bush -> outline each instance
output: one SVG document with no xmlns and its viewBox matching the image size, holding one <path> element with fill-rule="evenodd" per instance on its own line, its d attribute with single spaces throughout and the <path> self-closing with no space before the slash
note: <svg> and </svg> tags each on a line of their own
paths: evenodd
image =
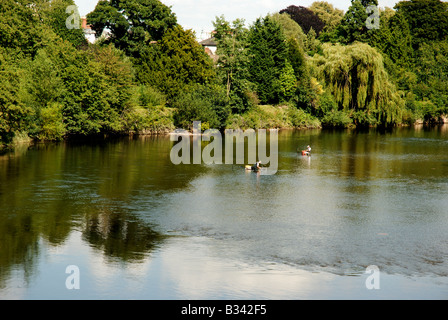
<svg viewBox="0 0 448 320">
<path fill-rule="evenodd" d="M 146 134 L 165 133 L 174 130 L 174 120 L 173 118 L 174 110 L 164 106 L 145 107 L 135 106 L 125 112 L 124 119 L 124 126 L 126 131 L 131 133 Z"/>
<path fill-rule="evenodd" d="M 304 110 L 298 109 L 293 106 L 284 105 L 286 106 L 257 106 L 242 115 L 235 114 L 230 116 L 226 124 L 226 128 L 231 129 L 240 129 L 244 130 L 249 128 L 256 129 L 287 128 L 298 128 L 313 127 L 315 128 L 320 127 L 320 123 L 318 119 L 305 112 Z"/>
<path fill-rule="evenodd" d="M 148 85 L 140 85 L 137 90 L 138 102 L 139 105 L 142 106 L 152 107 L 157 106 L 162 106 L 166 104 L 166 96 L 162 93 L 156 89 Z"/>
<path fill-rule="evenodd" d="M 353 126 L 353 121 L 347 112 L 333 109 L 333 110 L 325 114 L 325 115 L 321 120 L 322 126 L 327 127 L 341 128 L 345 128 Z"/>
<path fill-rule="evenodd" d="M 319 120 L 308 113 L 307 114 L 304 110 L 295 108 L 296 107 L 290 106 L 292 107 L 288 107 L 288 117 L 291 122 L 292 127 L 296 128 L 300 128 L 311 127 L 316 128 L 321 126 L 321 124 Z"/>
<path fill-rule="evenodd" d="M 333 96 L 327 91 L 326 91 L 319 95 L 318 96 L 316 106 L 315 106 L 313 114 L 318 117 L 322 118 L 323 117 L 330 112 L 338 109 L 338 106 Z"/>
<path fill-rule="evenodd" d="M 406 107 L 409 111 L 411 115 L 408 115 L 408 122 L 412 122 L 421 121 L 427 123 L 434 123 L 439 121 L 442 116 L 446 113 L 446 101 L 443 100 L 443 97 L 440 97 L 434 102 L 430 100 L 422 100 L 424 101 L 416 100 L 416 95 L 409 94 L 406 100 Z"/>
<path fill-rule="evenodd" d="M 63 105 L 59 103 L 51 103 L 44 108 L 40 110 L 41 129 L 39 135 L 39 139 L 44 140 L 62 140 L 66 132 L 65 126 L 63 122 L 63 115 L 62 111 L 63 109 Z"/>
<path fill-rule="evenodd" d="M 209 128 L 221 129 L 227 118 L 230 114 L 230 108 L 227 103 L 224 92 L 218 87 L 197 85 L 193 86 L 190 86 L 175 98 L 175 99 L 170 105 L 177 110 L 174 116 L 174 122 L 176 126 L 186 129 L 191 129 L 194 121 L 199 121 L 203 123 L 208 123 Z"/>
<path fill-rule="evenodd" d="M 239 80 L 233 82 L 231 91 L 230 92 L 228 100 L 231 112 L 237 114 L 241 114 L 249 110 L 260 103 L 259 98 L 255 90 L 255 85 L 246 80 Z"/>
</svg>

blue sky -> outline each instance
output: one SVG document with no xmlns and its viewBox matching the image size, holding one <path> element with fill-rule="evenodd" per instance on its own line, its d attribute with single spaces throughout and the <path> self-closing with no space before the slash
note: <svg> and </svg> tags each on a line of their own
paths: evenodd
<svg viewBox="0 0 448 320">
<path fill-rule="evenodd" d="M 216 16 L 224 15 L 226 19 L 231 21 L 237 18 L 245 19 L 246 23 L 250 24 L 260 17 L 264 16 L 269 13 L 277 12 L 291 5 L 303 6 L 307 7 L 311 5 L 315 0 L 233 0 L 162 0 L 162 3 L 172 7 L 173 12 L 176 14 L 178 21 L 185 29 L 191 29 L 195 31 L 198 37 L 200 37 L 201 31 L 209 32 L 213 29 L 212 21 L 214 21 Z M 83 16 L 94 10 L 97 0 L 74 0 L 79 9 L 81 15 Z M 350 4 L 350 0 L 325 0 L 335 7 L 346 11 Z M 399 0 L 379 0 L 379 7 L 393 7 Z"/>
</svg>

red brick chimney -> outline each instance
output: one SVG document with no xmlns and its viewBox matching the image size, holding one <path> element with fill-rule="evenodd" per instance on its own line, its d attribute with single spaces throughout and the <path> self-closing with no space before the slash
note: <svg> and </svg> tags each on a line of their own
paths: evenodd
<svg viewBox="0 0 448 320">
<path fill-rule="evenodd" d="M 81 28 L 83 29 L 87 29 L 87 18 L 85 17 L 81 17 Z"/>
</svg>

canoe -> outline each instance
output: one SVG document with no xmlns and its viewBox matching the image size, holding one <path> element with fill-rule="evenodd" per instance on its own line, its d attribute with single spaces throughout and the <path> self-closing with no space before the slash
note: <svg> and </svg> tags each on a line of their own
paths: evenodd
<svg viewBox="0 0 448 320">
<path fill-rule="evenodd" d="M 305 151 L 307 150 L 302 150 L 301 152 L 303 156 L 309 155 L 309 152 Z"/>
<path fill-rule="evenodd" d="M 246 171 L 251 171 L 258 172 L 262 169 L 261 168 L 258 170 L 254 170 L 252 166 L 250 165 L 246 165 L 245 168 Z"/>
</svg>

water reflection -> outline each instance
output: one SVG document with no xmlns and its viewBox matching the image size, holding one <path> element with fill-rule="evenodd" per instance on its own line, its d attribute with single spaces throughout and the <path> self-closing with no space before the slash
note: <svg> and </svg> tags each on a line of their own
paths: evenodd
<svg viewBox="0 0 448 320">
<path fill-rule="evenodd" d="M 127 139 L 120 139 L 115 141 L 75 142 L 56 144 L 40 144 L 29 147 L 22 146 L 13 152 L 0 155 L 0 288 L 5 287 L 5 282 L 14 270 L 22 269 L 26 281 L 36 275 L 36 265 L 41 253 L 42 240 L 51 247 L 63 246 L 74 230 L 81 230 L 83 240 L 102 254 L 110 258 L 130 262 L 143 259 L 163 242 L 164 236 L 153 230 L 153 226 L 132 213 L 133 203 L 126 204 L 135 194 L 149 190 L 157 192 L 182 188 L 194 177 L 194 173 L 177 179 L 168 178 L 174 169 L 169 159 L 170 141 L 165 138 L 151 137 L 139 140 L 137 144 L 130 143 Z"/>
<path fill-rule="evenodd" d="M 71 252 L 60 258 L 64 263 L 79 263 L 89 270 L 87 276 L 111 279 L 97 274 L 107 269 L 116 283 L 126 281 L 110 269 L 117 264 L 125 271 L 139 265 L 142 271 L 137 272 L 142 281 L 156 282 L 158 287 L 142 288 L 136 297 L 172 297 L 192 291 L 190 297 L 208 298 L 200 292 L 220 296 L 203 278 L 208 279 L 216 285 L 223 285 L 228 298 L 261 297 L 271 289 L 280 291 L 270 296 L 281 298 L 298 288 L 284 285 L 286 276 L 278 272 L 286 265 L 288 270 L 326 271 L 334 275 L 360 275 L 369 264 L 377 264 L 384 273 L 415 276 L 447 277 L 448 231 L 447 217 L 448 163 L 448 131 L 443 127 L 438 129 L 399 129 L 386 132 L 370 131 L 281 131 L 278 137 L 279 167 L 276 175 L 265 176 L 245 171 L 241 165 L 173 165 L 170 160 L 170 151 L 173 144 L 168 137 L 152 137 L 90 142 L 70 142 L 58 144 L 42 144 L 0 155 L 0 290 L 9 290 L 11 279 L 23 278 L 27 287 L 37 286 L 36 290 L 45 291 L 45 285 L 38 282 L 39 277 L 57 263 L 46 260 L 48 254 L 60 250 Z M 257 285 L 249 284 L 254 293 L 223 280 L 226 274 L 238 280 L 238 286 L 268 278 L 247 275 L 246 270 L 258 270 L 247 265 L 267 266 L 269 277 L 282 285 L 263 290 Z M 298 151 L 311 144 L 313 151 L 312 157 L 303 157 Z M 91 282 L 102 290 L 98 297 L 107 296 L 106 290 L 111 284 Z M 302 274 L 300 284 L 304 286 L 307 276 Z M 236 265 L 236 271 L 229 272 L 229 265 Z M 317 292 L 314 284 L 306 287 Z"/>
<path fill-rule="evenodd" d="M 122 214 L 115 212 L 109 208 L 101 208 L 101 209 L 86 216 L 83 222 L 82 231 L 82 239 L 103 254 L 109 259 L 119 259 L 125 262 L 136 262 L 141 261 L 148 257 L 149 253 L 158 248 L 166 237 L 154 231 L 151 226 L 138 219 L 130 214 Z"/>
</svg>

